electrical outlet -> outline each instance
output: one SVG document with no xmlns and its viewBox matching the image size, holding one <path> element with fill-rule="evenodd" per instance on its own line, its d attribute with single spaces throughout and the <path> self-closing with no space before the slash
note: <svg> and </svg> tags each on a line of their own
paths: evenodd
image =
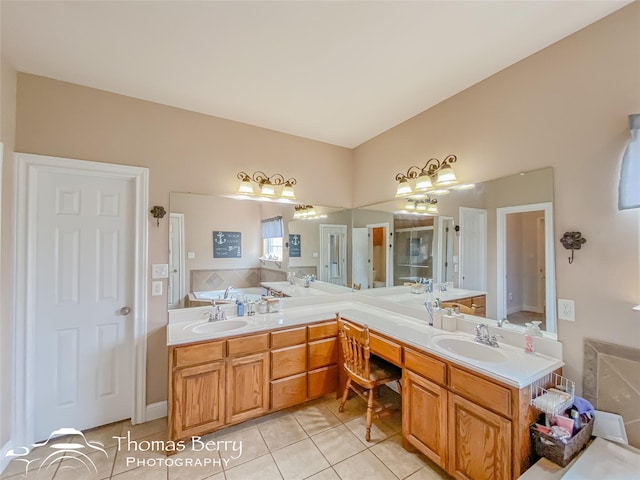
<svg viewBox="0 0 640 480">
<path fill-rule="evenodd" d="M 558 299 L 558 318 L 561 320 L 571 321 L 575 321 L 575 306 L 573 300 L 562 299 Z"/>
<path fill-rule="evenodd" d="M 152 284 L 152 296 L 162 296 L 163 286 L 163 282 L 161 281 L 153 281 Z"/>
</svg>

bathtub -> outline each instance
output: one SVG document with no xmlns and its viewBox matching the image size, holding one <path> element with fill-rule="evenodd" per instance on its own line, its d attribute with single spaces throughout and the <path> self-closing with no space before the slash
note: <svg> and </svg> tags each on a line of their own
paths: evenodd
<svg viewBox="0 0 640 480">
<path fill-rule="evenodd" d="M 189 293 L 185 306 L 189 307 L 210 305 L 212 300 L 223 299 L 224 297 L 225 290 L 215 290 L 211 291 L 198 291 Z M 231 289 L 228 298 L 235 299 L 242 295 L 245 301 L 250 300 L 255 301 L 259 300 L 264 293 L 262 287 L 248 287 L 246 288 Z"/>
</svg>

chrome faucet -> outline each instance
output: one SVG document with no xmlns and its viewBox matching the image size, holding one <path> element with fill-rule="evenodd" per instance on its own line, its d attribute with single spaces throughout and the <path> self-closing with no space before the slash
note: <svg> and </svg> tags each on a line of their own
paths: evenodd
<svg viewBox="0 0 640 480">
<path fill-rule="evenodd" d="M 497 325 L 498 327 L 502 327 L 509 323 L 508 319 L 506 318 L 504 318 L 500 320 L 497 320 Z"/>
<path fill-rule="evenodd" d="M 497 340 L 498 337 L 502 337 L 499 335 L 489 335 L 489 329 L 487 324 L 477 324 L 476 327 L 476 334 L 475 341 L 482 344 L 494 347 L 499 347 Z"/>
<path fill-rule="evenodd" d="M 230 292 L 233 288 L 234 287 L 230 286 L 226 288 L 224 294 L 223 299 L 228 299 L 229 297 Z"/>
<path fill-rule="evenodd" d="M 209 316 L 209 322 L 224 320 L 226 320 L 226 314 L 220 305 L 217 305 L 214 312 L 213 308 Z"/>
<path fill-rule="evenodd" d="M 433 305 L 432 301 L 428 300 L 424 302 L 426 309 L 429 316 L 429 320 L 428 322 L 429 326 L 433 326 L 434 323 L 433 318 Z"/>
</svg>

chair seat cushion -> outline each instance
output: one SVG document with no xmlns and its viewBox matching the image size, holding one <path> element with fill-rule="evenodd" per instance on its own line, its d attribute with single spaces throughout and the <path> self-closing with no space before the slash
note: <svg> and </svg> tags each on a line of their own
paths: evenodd
<svg viewBox="0 0 640 480">
<path fill-rule="evenodd" d="M 400 379 L 402 376 L 401 368 L 394 365 L 381 358 L 371 354 L 370 361 L 370 379 L 374 381 L 388 380 L 393 380 Z"/>
</svg>

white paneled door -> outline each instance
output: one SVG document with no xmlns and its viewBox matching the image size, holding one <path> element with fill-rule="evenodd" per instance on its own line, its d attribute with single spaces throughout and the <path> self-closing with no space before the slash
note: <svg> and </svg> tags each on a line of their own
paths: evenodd
<svg viewBox="0 0 640 480">
<path fill-rule="evenodd" d="M 84 429 L 131 417 L 133 365 L 131 342 L 133 334 L 133 314 L 130 310 L 133 301 L 135 184 L 131 179 L 83 174 L 59 173 L 53 171 L 40 173 L 38 180 L 35 221 L 29 228 L 34 228 L 37 276 L 34 287 L 35 325 L 35 439 L 44 440 L 53 430 L 63 427 Z"/>
</svg>

